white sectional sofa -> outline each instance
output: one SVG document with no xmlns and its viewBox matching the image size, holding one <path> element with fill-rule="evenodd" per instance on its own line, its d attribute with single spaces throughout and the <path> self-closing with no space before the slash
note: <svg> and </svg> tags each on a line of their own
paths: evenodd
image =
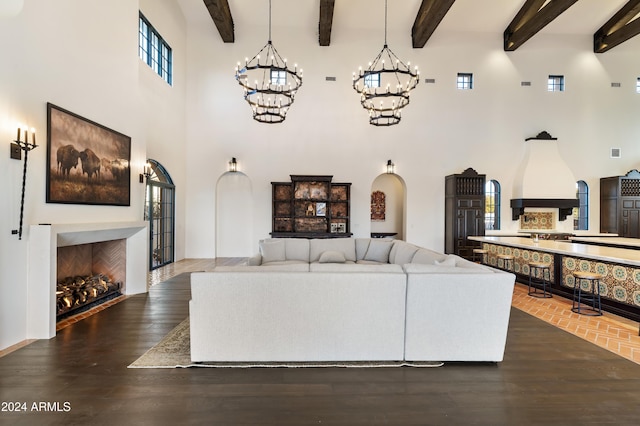
<svg viewBox="0 0 640 426">
<path fill-rule="evenodd" d="M 261 362 L 336 361 L 503 361 L 515 275 L 473 263 L 454 255 L 446 255 L 397 240 L 339 238 L 335 239 L 268 239 L 260 242 L 260 253 L 249 259 L 246 266 L 218 267 L 212 272 L 193 273 L 191 279 L 190 323 L 191 327 L 191 357 L 194 362 L 257 361 Z"/>
</svg>

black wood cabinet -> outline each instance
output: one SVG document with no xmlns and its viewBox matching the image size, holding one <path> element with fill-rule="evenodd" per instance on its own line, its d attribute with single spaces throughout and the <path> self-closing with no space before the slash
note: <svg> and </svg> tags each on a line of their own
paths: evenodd
<svg viewBox="0 0 640 426">
<path fill-rule="evenodd" d="M 445 181 L 445 253 L 455 254 L 468 259 L 473 259 L 473 249 L 478 247 L 478 243 L 468 240 L 467 236 L 480 236 L 485 235 L 485 225 L 484 221 L 485 209 L 485 184 L 486 176 L 478 174 L 475 170 L 469 168 L 462 173 L 446 176 Z"/>
<path fill-rule="evenodd" d="M 272 182 L 272 237 L 313 238 L 333 238 L 350 237 L 352 234 L 350 230 L 350 191 L 351 183 L 333 183 L 331 175 L 290 175 L 292 182 Z"/>
<path fill-rule="evenodd" d="M 640 173 L 636 170 L 632 170 L 624 176 L 619 176 L 600 178 L 600 232 L 609 233 L 615 233 L 622 237 L 640 238 Z"/>
</svg>

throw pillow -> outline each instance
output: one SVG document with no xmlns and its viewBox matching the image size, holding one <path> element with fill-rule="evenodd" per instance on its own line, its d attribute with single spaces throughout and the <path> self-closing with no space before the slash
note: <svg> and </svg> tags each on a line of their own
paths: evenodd
<svg viewBox="0 0 640 426">
<path fill-rule="evenodd" d="M 260 253 L 262 256 L 262 263 L 265 263 L 279 261 L 286 261 L 285 248 L 285 242 L 280 240 L 278 241 L 264 241 L 260 243 Z"/>
<path fill-rule="evenodd" d="M 320 263 L 343 263 L 347 260 L 346 259 L 343 253 L 338 251 L 325 251 L 320 255 L 319 262 Z"/>
<path fill-rule="evenodd" d="M 435 265 L 448 266 L 456 266 L 456 261 L 455 257 L 450 256 L 445 259 L 441 261 L 435 261 Z"/>
<path fill-rule="evenodd" d="M 382 263 L 389 263 L 389 254 L 391 250 L 393 243 L 392 241 L 380 241 L 372 239 L 365 255 L 364 260 L 370 261 L 374 261 Z"/>
</svg>

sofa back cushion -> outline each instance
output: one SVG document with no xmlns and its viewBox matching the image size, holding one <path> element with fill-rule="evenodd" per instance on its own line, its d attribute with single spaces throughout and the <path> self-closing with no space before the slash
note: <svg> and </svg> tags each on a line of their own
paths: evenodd
<svg viewBox="0 0 640 426">
<path fill-rule="evenodd" d="M 270 238 L 259 241 L 260 254 L 263 256 L 262 264 L 275 261 L 287 261 L 291 260 L 309 262 L 309 240 L 305 239 L 289 238 Z M 265 259 L 263 251 L 265 250 L 263 246 L 267 246 L 266 248 L 270 254 L 278 255 L 278 259 L 269 258 Z M 284 248 L 284 258 L 280 258 L 282 247 Z M 269 244 L 275 244 L 272 246 Z M 270 251 L 269 249 L 275 249 Z"/>
<path fill-rule="evenodd" d="M 430 264 L 432 265 L 437 263 L 435 262 L 440 262 L 448 260 L 448 256 L 444 254 L 430 250 L 422 248 L 420 248 L 416 253 L 411 262 L 411 263 L 424 264 Z"/>
<path fill-rule="evenodd" d="M 393 241 L 389 240 L 385 240 L 371 239 L 369 246 L 363 260 L 368 261 L 373 261 L 383 263 L 389 263 L 389 255 L 393 245 Z"/>
<path fill-rule="evenodd" d="M 394 264 L 403 265 L 407 263 L 411 263 L 412 260 L 419 248 L 418 247 L 400 240 L 393 240 L 393 245 L 389 255 L 389 262 Z"/>
<path fill-rule="evenodd" d="M 356 260 L 363 260 L 368 249 L 371 239 L 369 238 L 355 238 L 356 254 Z"/>
<path fill-rule="evenodd" d="M 262 256 L 262 263 L 277 262 L 286 260 L 285 242 L 282 240 L 262 240 L 259 244 L 259 249 Z"/>
<path fill-rule="evenodd" d="M 306 262 L 309 262 L 309 239 L 291 238 L 285 238 L 286 260 L 298 260 Z"/>
<path fill-rule="evenodd" d="M 326 239 L 315 239 L 309 240 L 309 262 L 317 262 L 324 251 L 339 251 L 343 253 L 346 261 L 350 261 L 355 262 L 356 260 L 355 239 L 349 238 L 330 238 Z"/>
<path fill-rule="evenodd" d="M 341 251 L 333 251 L 329 250 L 323 252 L 320 256 L 319 263 L 345 263 L 346 259 L 344 255 Z"/>
</svg>

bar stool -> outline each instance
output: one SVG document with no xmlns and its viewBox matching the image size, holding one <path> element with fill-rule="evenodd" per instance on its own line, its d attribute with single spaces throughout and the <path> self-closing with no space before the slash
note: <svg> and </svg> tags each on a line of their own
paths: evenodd
<svg viewBox="0 0 640 426">
<path fill-rule="evenodd" d="M 498 260 L 502 259 L 503 261 L 503 269 L 507 271 L 512 271 L 513 269 L 514 256 L 505 254 L 498 254 L 497 257 Z"/>
<path fill-rule="evenodd" d="M 529 269 L 529 274 L 528 293 L 530 296 L 542 298 L 549 298 L 553 297 L 551 292 L 550 273 L 550 263 L 538 262 L 533 261 L 528 263 Z M 532 285 L 532 277 L 535 278 L 536 277 L 536 273 L 539 273 L 541 276 L 542 292 L 541 294 L 536 287 Z M 547 287 L 549 288 L 547 292 Z"/>
<path fill-rule="evenodd" d="M 572 311 L 579 314 L 593 316 L 602 316 L 600 293 L 599 290 L 599 283 L 605 276 L 596 272 L 582 271 L 573 272 L 575 278 L 573 300 L 572 307 Z M 581 281 L 584 280 L 589 281 L 591 285 L 591 292 L 586 292 L 591 294 L 582 295 Z M 582 312 L 581 303 L 586 305 L 590 302 L 592 307 L 585 307 L 590 312 Z"/>
<path fill-rule="evenodd" d="M 487 260 L 488 250 L 479 248 L 477 249 L 473 249 L 473 255 L 474 261 L 480 261 L 481 264 L 486 264 Z"/>
</svg>

